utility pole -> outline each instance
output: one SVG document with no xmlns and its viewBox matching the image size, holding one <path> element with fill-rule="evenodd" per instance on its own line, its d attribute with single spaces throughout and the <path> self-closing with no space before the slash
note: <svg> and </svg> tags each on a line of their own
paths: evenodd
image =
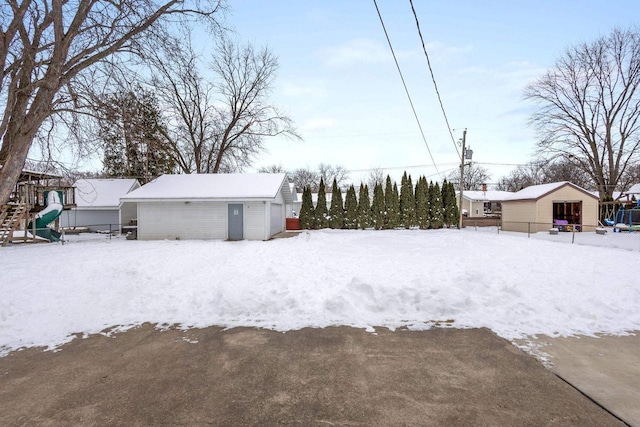
<svg viewBox="0 0 640 427">
<path fill-rule="evenodd" d="M 462 143 L 461 159 L 460 170 L 459 195 L 459 225 L 458 227 L 461 231 L 463 224 L 463 214 L 462 210 L 463 200 L 464 178 L 464 170 L 466 143 L 466 137 L 467 129 L 465 128 L 463 132 Z"/>
</svg>

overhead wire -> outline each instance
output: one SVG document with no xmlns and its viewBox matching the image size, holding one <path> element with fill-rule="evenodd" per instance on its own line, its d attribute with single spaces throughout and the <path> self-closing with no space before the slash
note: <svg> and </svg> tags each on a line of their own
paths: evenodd
<svg viewBox="0 0 640 427">
<path fill-rule="evenodd" d="M 451 127 L 447 116 L 444 107 L 439 91 L 429 57 L 426 48 L 423 36 L 420 28 L 419 21 L 416 11 L 413 4 L 413 0 L 409 0 L 413 14 L 415 19 L 416 25 L 421 42 L 422 46 L 427 62 L 430 73 L 437 97 L 445 120 L 446 125 L 452 141 L 457 153 L 462 161 L 462 157 L 457 144 L 453 135 Z"/>
<path fill-rule="evenodd" d="M 437 167 L 431 151 L 425 136 L 419 119 L 407 86 L 399 64 L 389 36 L 376 0 L 373 1 L 375 7 L 384 32 L 393 57 L 398 71 L 407 96 L 412 110 L 417 123 L 420 130 L 421 135 L 435 169 L 439 176 L 442 177 Z"/>
</svg>

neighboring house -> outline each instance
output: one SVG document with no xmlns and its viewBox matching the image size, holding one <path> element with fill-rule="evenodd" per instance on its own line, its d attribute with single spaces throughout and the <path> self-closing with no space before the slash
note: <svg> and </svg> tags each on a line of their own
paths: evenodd
<svg viewBox="0 0 640 427">
<path fill-rule="evenodd" d="M 141 240 L 184 239 L 268 240 L 272 236 L 285 230 L 285 223 L 288 206 L 293 206 L 293 198 L 286 174 L 263 174 L 202 174 L 164 175 L 121 198 L 121 208 L 134 203 L 137 214 L 137 238 Z"/>
<path fill-rule="evenodd" d="M 513 194 L 508 198 L 502 201 L 502 229 L 506 231 L 532 232 L 545 231 L 555 226 L 560 226 L 561 229 L 572 229 L 574 224 L 578 230 L 593 231 L 598 225 L 599 202 L 597 196 L 586 190 L 569 182 L 568 181 L 531 186 Z"/>
<path fill-rule="evenodd" d="M 64 210 L 60 218 L 62 228 L 86 227 L 91 231 L 115 231 L 120 229 L 121 220 L 119 210 L 120 198 L 130 192 L 140 187 L 139 182 L 135 179 L 80 179 L 74 183 L 76 207 L 69 210 Z"/>
<path fill-rule="evenodd" d="M 478 217 L 489 216 L 500 217 L 501 213 L 501 202 L 515 193 L 504 191 L 480 191 L 464 190 L 463 195 L 462 211 L 466 214 L 467 217 Z M 455 193 L 459 205 L 459 191 Z"/>
<path fill-rule="evenodd" d="M 627 197 L 625 198 L 629 201 L 633 200 L 640 201 L 640 183 L 634 185 L 630 187 L 628 191 L 622 193 L 622 197 Z"/>
</svg>

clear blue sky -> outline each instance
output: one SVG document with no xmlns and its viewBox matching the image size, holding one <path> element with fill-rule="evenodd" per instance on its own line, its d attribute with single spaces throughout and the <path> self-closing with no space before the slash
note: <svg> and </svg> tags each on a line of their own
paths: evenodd
<svg viewBox="0 0 640 427">
<path fill-rule="evenodd" d="M 316 166 L 321 162 L 342 165 L 353 171 L 352 179 L 356 184 L 371 168 L 380 167 L 398 178 L 406 166 L 420 165 L 425 167 L 406 168 L 414 177 L 423 174 L 439 180 L 436 168 L 444 175 L 456 167 L 459 161 L 439 106 L 408 0 L 378 0 L 378 4 L 402 70 L 435 162 L 434 167 L 410 107 L 375 9 L 373 1 L 326 0 L 316 1 L 274 0 L 270 1 L 234 0 L 226 23 L 237 31 L 241 40 L 268 46 L 279 57 L 280 67 L 273 93 L 273 101 L 295 121 L 304 139 L 301 143 L 271 137 L 266 143 L 268 151 L 257 159 L 256 167 L 279 163 L 287 169 Z M 461 138 L 463 129 L 468 127 L 467 142 L 474 152 L 473 160 L 490 170 L 493 183 L 514 168 L 491 163 L 521 164 L 530 161 L 535 147 L 535 133 L 526 123 L 532 106 L 521 98 L 524 86 L 551 67 L 567 46 L 594 39 L 609 32 L 615 26 L 626 28 L 635 25 L 640 14 L 640 1 L 433 1 L 413 0 L 441 96 L 456 140 Z"/>
</svg>

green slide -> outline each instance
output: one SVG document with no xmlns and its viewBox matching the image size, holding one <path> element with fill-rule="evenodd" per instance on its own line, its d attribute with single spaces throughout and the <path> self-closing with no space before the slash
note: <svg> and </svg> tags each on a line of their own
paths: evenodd
<svg viewBox="0 0 640 427">
<path fill-rule="evenodd" d="M 63 210 L 60 194 L 56 191 L 49 191 L 46 197 L 47 202 L 45 208 L 35 216 L 36 235 L 44 238 L 52 242 L 56 242 L 60 241 L 61 235 L 60 233 L 48 227 L 49 224 L 57 219 L 61 214 Z M 28 225 L 28 230 L 31 231 L 33 227 L 33 222 L 31 221 Z"/>
</svg>

